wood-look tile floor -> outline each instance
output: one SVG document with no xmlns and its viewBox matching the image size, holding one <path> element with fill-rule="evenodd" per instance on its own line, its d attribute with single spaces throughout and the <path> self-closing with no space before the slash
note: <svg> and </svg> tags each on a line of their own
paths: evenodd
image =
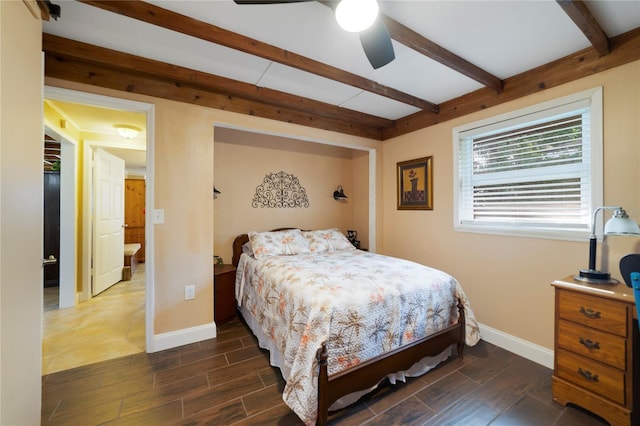
<svg viewBox="0 0 640 426">
<path fill-rule="evenodd" d="M 145 263 L 140 263 L 130 281 L 121 281 L 88 301 L 82 302 L 71 308 L 58 309 L 58 287 L 44 287 L 43 292 L 43 341 L 42 374 L 47 374 L 97 362 L 145 351 Z"/>
<path fill-rule="evenodd" d="M 256 340 L 243 322 L 237 318 L 218 327 L 217 338 L 151 354 L 140 353 L 42 376 L 42 425 L 301 425 L 300 421 L 281 400 L 281 393 L 284 385 L 279 370 L 270 366 L 267 352 L 258 348 Z M 565 408 L 551 401 L 551 370 L 481 340 L 477 346 L 466 349 L 464 359 L 451 359 L 425 375 L 394 386 L 386 384 L 353 405 L 330 416 L 330 425 L 476 425 L 515 426 L 525 425 L 594 426 L 607 424 L 575 408 Z"/>
</svg>

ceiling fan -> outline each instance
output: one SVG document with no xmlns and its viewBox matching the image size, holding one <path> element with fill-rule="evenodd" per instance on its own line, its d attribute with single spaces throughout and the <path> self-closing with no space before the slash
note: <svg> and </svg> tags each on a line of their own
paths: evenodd
<svg viewBox="0 0 640 426">
<path fill-rule="evenodd" d="M 340 2 L 332 1 L 318 1 L 321 3 L 336 10 L 336 18 L 341 27 L 352 32 L 358 32 L 364 52 L 373 68 L 377 69 L 391 62 L 395 57 L 390 35 L 383 21 L 378 15 L 378 6 L 376 0 L 341 0 Z M 304 2 L 317 0 L 233 0 L 237 5 L 261 5 Z M 367 21 L 367 16 L 369 20 L 360 26 L 357 24 L 349 28 L 345 27 L 343 19 L 356 18 L 354 19 Z M 365 7 L 372 7 L 372 13 L 365 12 Z"/>
</svg>

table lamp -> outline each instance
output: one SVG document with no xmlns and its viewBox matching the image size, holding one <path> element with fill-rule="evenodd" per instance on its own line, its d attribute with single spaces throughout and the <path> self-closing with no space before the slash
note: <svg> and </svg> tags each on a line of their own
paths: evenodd
<svg viewBox="0 0 640 426">
<path fill-rule="evenodd" d="M 596 227 L 596 223 L 597 213 L 602 210 L 614 210 L 613 216 L 607 221 L 604 227 L 604 235 L 640 235 L 640 228 L 636 222 L 630 219 L 623 208 L 618 206 L 603 206 L 595 209 L 593 213 L 592 227 L 589 244 L 589 264 L 588 269 L 581 269 L 576 279 L 583 281 L 597 283 L 604 283 L 611 282 L 610 274 L 602 271 L 596 270 L 596 248 L 597 244 Z"/>
</svg>

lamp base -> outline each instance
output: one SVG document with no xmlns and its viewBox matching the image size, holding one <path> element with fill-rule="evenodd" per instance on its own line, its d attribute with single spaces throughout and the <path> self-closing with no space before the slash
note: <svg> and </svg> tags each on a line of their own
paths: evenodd
<svg viewBox="0 0 640 426">
<path fill-rule="evenodd" d="M 610 274 L 605 272 L 598 271 L 593 269 L 581 269 L 580 272 L 579 276 L 582 278 L 597 280 L 603 280 L 605 281 L 610 279 Z"/>
<path fill-rule="evenodd" d="M 617 280 L 611 278 L 609 273 L 595 270 L 591 269 L 583 269 L 579 271 L 579 276 L 576 276 L 575 279 L 581 281 L 590 283 L 607 284 L 614 284 L 618 282 Z"/>
</svg>

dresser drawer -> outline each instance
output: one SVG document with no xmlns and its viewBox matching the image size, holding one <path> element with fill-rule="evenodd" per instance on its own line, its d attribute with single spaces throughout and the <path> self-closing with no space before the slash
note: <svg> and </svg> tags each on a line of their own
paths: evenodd
<svg viewBox="0 0 640 426">
<path fill-rule="evenodd" d="M 613 367 L 623 370 L 626 368 L 626 339 L 618 336 L 564 320 L 558 320 L 557 341 L 559 346 L 570 351 L 597 361 L 603 362 Z"/>
<path fill-rule="evenodd" d="M 625 405 L 625 373 L 619 370 L 560 349 L 556 351 L 556 375 L 579 386 L 592 392 L 622 405 Z"/>
<path fill-rule="evenodd" d="M 627 332 L 627 310 L 624 304 L 599 297 L 584 295 L 569 291 L 558 290 L 558 313 L 560 318 L 612 333 L 626 338 Z"/>
</svg>

